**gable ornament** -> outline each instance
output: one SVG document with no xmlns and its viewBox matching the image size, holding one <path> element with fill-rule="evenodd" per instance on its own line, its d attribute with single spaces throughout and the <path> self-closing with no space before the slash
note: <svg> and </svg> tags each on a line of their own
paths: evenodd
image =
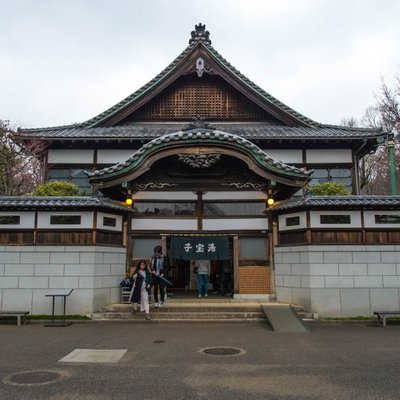
<svg viewBox="0 0 400 400">
<path fill-rule="evenodd" d="M 183 163 L 192 167 L 193 168 L 208 168 L 220 160 L 220 154 L 212 153 L 208 154 L 178 154 L 178 160 Z"/>
</svg>

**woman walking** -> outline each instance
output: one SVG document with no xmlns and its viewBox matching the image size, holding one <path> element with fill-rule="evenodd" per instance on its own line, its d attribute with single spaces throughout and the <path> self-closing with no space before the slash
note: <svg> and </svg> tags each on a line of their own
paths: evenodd
<svg viewBox="0 0 400 400">
<path fill-rule="evenodd" d="M 137 306 L 140 302 L 140 311 L 145 313 L 145 320 L 151 320 L 149 312 L 149 295 L 152 282 L 152 276 L 150 271 L 145 260 L 140 260 L 136 268 L 136 270 L 133 276 L 134 281 L 131 292 L 129 301 L 133 304 L 133 309 L 132 313 L 135 314 L 137 310 Z"/>
</svg>

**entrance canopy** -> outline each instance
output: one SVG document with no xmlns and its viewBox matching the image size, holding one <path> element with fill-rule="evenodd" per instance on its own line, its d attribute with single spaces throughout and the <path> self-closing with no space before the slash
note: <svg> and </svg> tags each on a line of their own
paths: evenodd
<svg viewBox="0 0 400 400">
<path fill-rule="evenodd" d="M 106 168 L 88 173 L 89 179 L 92 186 L 110 196 L 109 191 L 114 191 L 119 188 L 134 189 L 135 182 L 148 171 L 156 162 L 169 157 L 174 157 L 192 168 L 193 174 L 188 173 L 189 177 L 199 170 L 208 170 L 217 171 L 219 167 L 218 159 L 225 157 L 231 157 L 241 161 L 265 184 L 271 183 L 271 186 L 276 186 L 276 191 L 287 191 L 289 195 L 294 193 L 308 181 L 311 171 L 285 164 L 278 160 L 273 158 L 256 145 L 243 137 L 207 127 L 208 128 L 195 128 L 164 135 L 145 144 L 126 161 Z M 224 180 L 219 183 L 223 186 Z M 114 198 L 115 194 L 110 195 Z M 174 182 L 166 182 L 170 184 Z"/>
<path fill-rule="evenodd" d="M 212 260 L 227 260 L 230 258 L 229 245 L 229 240 L 227 236 L 216 237 L 206 236 L 198 236 L 194 237 L 172 237 L 170 247 L 169 256 L 174 259 L 193 260 L 201 260 L 205 259 Z"/>
</svg>

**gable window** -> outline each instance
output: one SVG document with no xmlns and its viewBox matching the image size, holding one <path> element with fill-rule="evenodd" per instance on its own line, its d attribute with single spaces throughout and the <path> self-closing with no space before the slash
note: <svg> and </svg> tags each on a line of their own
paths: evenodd
<svg viewBox="0 0 400 400">
<path fill-rule="evenodd" d="M 20 216 L 16 215 L 9 215 L 7 216 L 0 216 L 0 225 L 19 225 L 20 223 Z"/>
<path fill-rule="evenodd" d="M 112 227 L 116 227 L 116 220 L 117 222 L 116 218 L 108 217 L 103 217 L 103 226 Z"/>
<path fill-rule="evenodd" d="M 263 212 L 265 211 L 265 202 L 206 202 L 204 204 L 204 216 L 207 217 L 230 216 L 264 216 Z"/>
<path fill-rule="evenodd" d="M 326 182 L 331 182 L 342 183 L 351 193 L 352 187 L 351 168 L 315 168 L 313 173 L 311 175 L 311 180 L 309 183 L 310 186 Z"/>
<path fill-rule="evenodd" d="M 300 217 L 298 216 L 294 216 L 296 217 L 289 217 L 285 219 L 285 223 L 287 227 L 296 226 L 300 225 Z"/>
<path fill-rule="evenodd" d="M 375 215 L 375 223 L 378 224 L 400 224 L 400 215 L 382 214 L 378 214 L 380 215 Z"/>
<path fill-rule="evenodd" d="M 50 224 L 53 225 L 80 225 L 81 223 L 81 216 L 79 215 L 51 215 L 50 218 Z"/>
<path fill-rule="evenodd" d="M 323 224 L 351 224 L 351 215 L 320 215 L 320 223 Z"/>
</svg>

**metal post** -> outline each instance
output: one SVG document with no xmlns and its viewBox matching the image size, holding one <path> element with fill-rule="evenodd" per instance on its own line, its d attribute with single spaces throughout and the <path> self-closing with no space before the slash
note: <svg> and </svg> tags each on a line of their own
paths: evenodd
<svg viewBox="0 0 400 400">
<path fill-rule="evenodd" d="M 394 144 L 394 140 L 390 140 L 387 142 L 387 146 L 389 154 L 389 165 L 390 169 L 391 185 L 391 193 L 392 197 L 397 195 L 397 191 L 396 172 L 395 165 Z"/>
</svg>

